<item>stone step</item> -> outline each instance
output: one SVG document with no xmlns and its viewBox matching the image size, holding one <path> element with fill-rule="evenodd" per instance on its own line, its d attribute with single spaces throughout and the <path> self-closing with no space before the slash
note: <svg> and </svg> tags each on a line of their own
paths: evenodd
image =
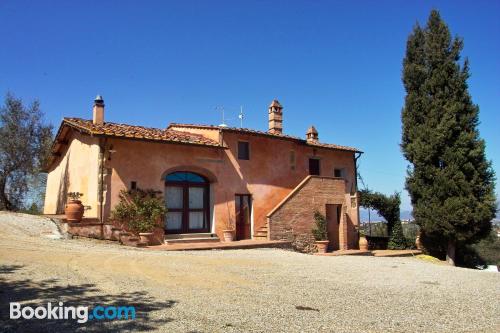
<svg viewBox="0 0 500 333">
<path fill-rule="evenodd" d="M 165 243 L 168 244 L 177 244 L 196 243 L 219 242 L 220 241 L 218 237 L 199 237 L 197 238 L 187 238 L 169 239 L 165 239 Z"/>
<path fill-rule="evenodd" d="M 216 238 L 218 239 L 216 234 L 210 233 L 188 233 L 184 234 L 166 234 L 164 238 L 166 239 L 164 240 L 177 239 L 182 239 L 201 238 Z"/>
<path fill-rule="evenodd" d="M 267 240 L 267 235 L 264 236 L 260 235 L 254 235 L 253 239 L 256 240 Z"/>
</svg>

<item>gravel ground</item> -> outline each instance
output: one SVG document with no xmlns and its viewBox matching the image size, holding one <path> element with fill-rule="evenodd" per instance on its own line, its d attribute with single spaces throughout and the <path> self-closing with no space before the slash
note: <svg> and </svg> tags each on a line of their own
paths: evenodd
<svg viewBox="0 0 500 333">
<path fill-rule="evenodd" d="M 72 240 L 61 238 L 54 224 L 47 219 L 19 214 L 0 213 L 0 332 L 102 332 L 143 331 L 178 332 L 500 332 L 500 274 L 457 268 L 425 262 L 414 258 L 336 257 L 317 257 L 278 249 L 166 252 L 123 247 L 113 243 L 80 239 Z M 12 300 L 35 306 L 62 301 L 67 305 L 134 305 L 138 311 L 136 320 L 95 321 L 79 324 L 74 320 L 6 320 Z"/>
</svg>

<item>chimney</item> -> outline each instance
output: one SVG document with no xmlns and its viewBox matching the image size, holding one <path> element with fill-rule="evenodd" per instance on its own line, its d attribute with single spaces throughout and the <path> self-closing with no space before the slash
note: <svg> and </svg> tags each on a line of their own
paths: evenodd
<svg viewBox="0 0 500 333">
<path fill-rule="evenodd" d="M 312 126 L 307 130 L 306 134 L 306 138 L 307 142 L 318 142 L 318 133 L 314 126 Z"/>
<path fill-rule="evenodd" d="M 101 95 L 97 95 L 94 101 L 93 112 L 93 124 L 99 125 L 103 125 L 104 123 L 104 101 Z"/>
<path fill-rule="evenodd" d="M 278 100 L 274 99 L 270 105 L 269 108 L 269 128 L 268 132 L 272 134 L 282 134 L 282 128 L 283 130 L 282 123 L 282 111 L 283 107 L 281 105 Z"/>
</svg>

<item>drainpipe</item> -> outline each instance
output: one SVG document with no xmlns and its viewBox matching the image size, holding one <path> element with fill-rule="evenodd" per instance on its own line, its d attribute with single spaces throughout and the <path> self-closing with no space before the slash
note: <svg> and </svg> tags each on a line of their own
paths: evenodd
<svg viewBox="0 0 500 333">
<path fill-rule="evenodd" d="M 99 161 L 100 165 L 99 170 L 100 183 L 98 191 L 99 207 L 100 211 L 99 214 L 99 218 L 101 225 L 101 236 L 104 237 L 104 228 L 103 226 L 104 222 L 104 218 L 103 214 L 104 210 L 103 208 L 104 196 L 104 174 L 105 152 L 105 147 L 107 142 L 107 138 L 103 138 L 105 139 L 100 139 L 99 152 Z"/>
<path fill-rule="evenodd" d="M 357 193 L 358 189 L 358 180 L 357 182 L 358 176 L 357 161 L 361 156 L 364 153 L 360 152 L 356 152 L 353 156 L 354 164 L 355 174 L 355 178 L 354 182 L 355 186 L 355 190 Z M 358 154 L 357 156 L 355 155 Z"/>
</svg>

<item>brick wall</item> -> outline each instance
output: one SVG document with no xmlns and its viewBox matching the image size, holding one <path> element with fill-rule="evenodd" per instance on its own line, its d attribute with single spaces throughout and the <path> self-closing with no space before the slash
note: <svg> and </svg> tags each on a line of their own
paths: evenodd
<svg viewBox="0 0 500 333">
<path fill-rule="evenodd" d="M 342 211 L 339 224 L 339 245 L 341 249 L 355 248 L 357 241 L 357 235 L 356 231 L 357 219 L 356 206 L 349 201 L 353 200 L 346 189 L 346 184 L 345 180 L 340 178 L 313 176 L 308 176 L 272 211 L 268 214 L 269 230 L 269 238 L 272 240 L 283 240 L 292 241 L 295 248 L 302 251 L 311 252 L 315 250 L 314 239 L 311 231 L 314 226 L 313 214 L 316 209 L 326 216 L 326 204 L 342 205 Z"/>
</svg>

